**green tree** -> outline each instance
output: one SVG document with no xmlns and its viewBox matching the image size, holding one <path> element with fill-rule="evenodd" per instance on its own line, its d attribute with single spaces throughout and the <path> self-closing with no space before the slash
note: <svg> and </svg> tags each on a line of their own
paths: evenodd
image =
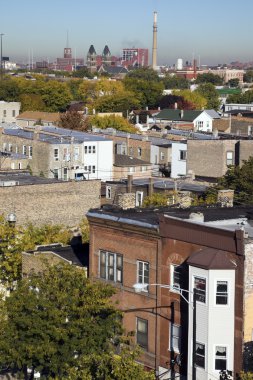
<svg viewBox="0 0 253 380">
<path fill-rule="evenodd" d="M 229 87 L 234 88 L 238 87 L 239 85 L 239 79 L 237 78 L 232 78 L 234 79 L 230 79 L 228 82 Z"/>
<path fill-rule="evenodd" d="M 9 102 L 13 101 L 17 101 L 19 100 L 20 90 L 18 86 L 16 84 L 12 79 L 5 79 L 0 81 L 0 100 L 6 101 Z"/>
<path fill-rule="evenodd" d="M 5 312 L 5 318 L 0 327 L 0 365 L 19 370 L 27 380 L 27 368 L 41 372 L 42 379 L 63 379 L 67 374 L 68 368 L 75 368 L 80 358 L 87 355 L 103 355 L 111 350 L 111 342 L 120 332 L 119 314 L 109 299 L 114 293 L 114 289 L 110 286 L 98 282 L 92 283 L 85 277 L 85 272 L 70 265 L 51 266 L 41 275 L 32 275 L 27 279 L 22 279 L 17 288 L 5 301 L 5 309 L 1 310 L 1 314 Z"/>
<path fill-rule="evenodd" d="M 190 81 L 185 78 L 177 76 L 167 76 L 161 80 L 164 83 L 165 89 L 189 89 L 190 85 Z"/>
<path fill-rule="evenodd" d="M 96 75 L 97 77 L 97 73 L 91 73 L 91 71 L 87 68 L 83 67 L 85 68 L 82 68 L 78 69 L 72 73 L 72 77 L 77 78 L 85 78 L 83 77 L 91 79 Z"/>
<path fill-rule="evenodd" d="M 237 166 L 233 166 L 229 167 L 225 175 L 219 179 L 217 188 L 224 189 L 231 189 L 235 191 L 235 196 L 234 198 L 236 203 L 243 204 L 253 204 L 253 157 L 249 157 L 249 159 L 244 161 L 241 167 Z"/>
<path fill-rule="evenodd" d="M 105 116 L 101 117 L 96 115 L 94 116 L 90 116 L 89 119 L 89 125 L 91 126 L 95 126 L 102 129 L 111 128 L 113 128 L 117 130 L 132 133 L 136 133 L 136 131 L 135 127 L 131 124 L 124 118 L 120 116 L 110 115 Z"/>
<path fill-rule="evenodd" d="M 147 82 L 154 81 L 159 82 L 160 80 L 160 79 L 156 71 L 150 68 L 139 68 L 129 72 L 126 77 L 128 78 L 132 78 L 140 80 L 149 81 Z"/>
<path fill-rule="evenodd" d="M 227 100 L 227 103 L 240 103 L 245 104 L 252 103 L 253 101 L 253 90 L 249 90 L 242 94 L 234 94 L 229 96 Z"/>
<path fill-rule="evenodd" d="M 93 104 L 93 107 L 96 111 L 101 112 L 121 112 L 126 116 L 128 111 L 130 111 L 133 109 L 138 109 L 140 106 L 140 102 L 136 97 L 134 93 L 130 91 L 123 91 L 117 94 L 101 96 L 96 99 Z"/>
<path fill-rule="evenodd" d="M 27 111 L 44 111 L 46 108 L 45 102 L 42 99 L 41 95 L 33 94 L 21 94 L 19 98 L 19 99 L 21 103 L 21 110 L 22 112 Z"/>
<path fill-rule="evenodd" d="M 72 99 L 73 99 L 70 91 L 66 83 L 63 83 L 55 81 L 51 81 L 45 83 L 42 89 L 42 98 L 46 105 L 47 109 L 47 111 L 52 112 L 54 112 L 65 111 L 67 106 Z"/>
<path fill-rule="evenodd" d="M 253 71 L 252 69 L 250 70 L 246 70 L 246 71 L 243 77 L 243 81 L 247 83 L 252 83 L 253 81 Z"/>
<path fill-rule="evenodd" d="M 212 73 L 203 73 L 205 74 L 198 75 L 196 80 L 195 83 L 197 84 L 210 83 L 214 85 L 222 85 L 224 81 L 223 80 L 221 77 Z"/>
<path fill-rule="evenodd" d="M 168 204 L 168 199 L 169 195 L 166 193 L 153 193 L 152 195 L 148 196 L 145 197 L 143 201 L 143 207 L 162 206 L 167 206 Z"/>
<path fill-rule="evenodd" d="M 136 98 L 139 99 L 140 104 L 141 108 L 147 107 L 151 108 L 155 108 L 158 104 L 164 90 L 164 86 L 163 82 L 155 80 L 138 79 L 138 78 L 127 76 L 124 80 L 124 84 L 126 89 L 135 93 Z"/>
<path fill-rule="evenodd" d="M 209 83 L 202 83 L 204 84 L 200 84 L 196 90 L 194 91 L 204 97 L 207 101 L 207 103 L 206 108 L 211 109 L 218 110 L 219 106 L 220 106 L 219 95 L 213 84 Z"/>
<path fill-rule="evenodd" d="M 196 91 L 192 91 L 185 89 L 187 90 L 177 90 L 173 91 L 173 95 L 180 96 L 187 102 L 193 105 L 193 108 L 201 110 L 201 109 L 206 108 L 207 104 L 207 100 L 203 95 Z"/>
<path fill-rule="evenodd" d="M 241 372 L 240 375 L 239 380 L 253 380 L 253 373 L 247 372 Z"/>
<path fill-rule="evenodd" d="M 154 380 L 155 378 L 154 373 L 145 371 L 143 366 L 142 366 L 136 362 L 140 353 L 138 350 L 133 350 L 129 347 L 125 346 L 119 355 L 115 355 L 113 352 L 109 353 L 105 353 L 102 355 L 88 355 L 81 358 L 80 359 L 77 367 L 69 369 L 69 375 L 63 380 L 99 380 L 103 379 L 112 380 Z"/>
</svg>

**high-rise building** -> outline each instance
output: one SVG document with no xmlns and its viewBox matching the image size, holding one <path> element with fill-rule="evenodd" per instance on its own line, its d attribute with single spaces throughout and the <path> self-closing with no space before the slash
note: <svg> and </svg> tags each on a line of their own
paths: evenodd
<svg viewBox="0 0 253 380">
<path fill-rule="evenodd" d="M 87 54 L 87 58 L 86 65 L 87 63 L 87 68 L 92 71 L 96 71 L 97 69 L 97 54 L 95 49 L 93 45 L 91 45 Z"/>
</svg>

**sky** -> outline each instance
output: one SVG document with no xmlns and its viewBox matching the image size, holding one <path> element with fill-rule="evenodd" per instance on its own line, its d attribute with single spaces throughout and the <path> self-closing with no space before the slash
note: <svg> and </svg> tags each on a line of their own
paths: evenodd
<svg viewBox="0 0 253 380">
<path fill-rule="evenodd" d="M 157 10 L 158 16 L 158 65 L 166 64 L 173 65 L 179 57 L 190 62 L 194 57 L 202 64 L 209 64 L 228 63 L 238 60 L 242 62 L 253 61 L 252 39 L 253 31 L 252 15 L 253 11 L 253 0 L 135 0 L 14 0 L 8 1 L 0 0 L 0 33 L 4 33 L 2 40 L 3 56 L 9 56 L 11 60 L 27 63 L 30 55 L 36 60 L 48 59 L 52 62 L 57 57 L 63 57 L 63 50 L 67 43 L 67 34 L 73 56 L 82 58 L 86 57 L 90 45 L 94 44 L 97 54 L 101 54 L 104 46 L 108 45 L 112 54 L 120 56 L 123 48 L 134 47 L 149 48 L 151 58 L 152 42 L 153 12 Z"/>
</svg>

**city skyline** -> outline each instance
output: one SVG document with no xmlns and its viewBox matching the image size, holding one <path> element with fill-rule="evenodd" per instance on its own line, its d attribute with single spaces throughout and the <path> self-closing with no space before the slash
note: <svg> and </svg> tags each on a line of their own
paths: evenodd
<svg viewBox="0 0 253 380">
<path fill-rule="evenodd" d="M 82 58 L 86 56 L 90 45 L 93 44 L 98 54 L 102 53 L 103 48 L 107 43 L 112 54 L 119 56 L 123 48 L 133 47 L 148 48 L 150 53 L 150 63 L 151 65 L 153 12 L 158 11 L 158 65 L 174 64 L 178 57 L 191 62 L 194 56 L 203 64 L 209 64 L 228 63 L 232 61 L 253 61 L 253 55 L 251 51 L 251 34 L 253 27 L 250 19 L 253 9 L 253 2 L 249 0 L 242 0 L 240 9 L 237 0 L 233 0 L 228 4 L 215 0 L 210 3 L 199 0 L 192 2 L 181 0 L 180 4 L 166 0 L 143 0 L 123 2 L 112 0 L 76 1 L 73 6 L 66 0 L 46 0 L 42 3 L 29 0 L 20 1 L 13 0 L 11 10 L 6 1 L 1 6 L 3 16 L 0 33 L 4 33 L 3 40 L 3 56 L 9 56 L 11 60 L 17 60 L 25 62 L 33 55 L 34 60 L 49 59 L 50 61 L 63 56 L 63 50 L 66 46 L 68 33 L 69 47 L 71 47 L 73 56 Z M 239 19 L 243 9 L 247 10 L 243 14 Z"/>
</svg>

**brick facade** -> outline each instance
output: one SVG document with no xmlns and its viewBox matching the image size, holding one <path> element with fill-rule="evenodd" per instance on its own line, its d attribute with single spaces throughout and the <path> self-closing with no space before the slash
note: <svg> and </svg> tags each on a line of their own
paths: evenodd
<svg viewBox="0 0 253 380">
<path fill-rule="evenodd" d="M 0 212 L 6 215 L 12 212 L 15 212 L 18 224 L 22 225 L 30 222 L 36 225 L 42 225 L 47 223 L 58 224 L 62 224 L 66 226 L 74 226 L 80 223 L 81 219 L 84 218 L 90 207 L 100 207 L 100 181 L 94 180 L 92 181 L 79 181 L 29 185 L 25 186 L 0 187 Z"/>
</svg>

